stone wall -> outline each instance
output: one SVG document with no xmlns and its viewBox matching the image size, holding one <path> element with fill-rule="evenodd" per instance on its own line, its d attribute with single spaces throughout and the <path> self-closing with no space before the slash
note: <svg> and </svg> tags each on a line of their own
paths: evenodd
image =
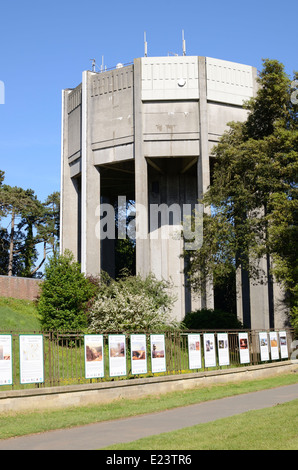
<svg viewBox="0 0 298 470">
<path fill-rule="evenodd" d="M 0 297 L 10 297 L 27 300 L 34 300 L 37 298 L 39 291 L 39 286 L 42 281 L 43 280 L 30 278 L 9 276 L 0 276 Z"/>
</svg>

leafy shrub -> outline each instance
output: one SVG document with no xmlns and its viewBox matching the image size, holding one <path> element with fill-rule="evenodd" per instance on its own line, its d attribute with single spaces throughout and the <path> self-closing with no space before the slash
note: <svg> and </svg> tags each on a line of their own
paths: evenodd
<svg viewBox="0 0 298 470">
<path fill-rule="evenodd" d="M 225 312 L 221 310 L 217 309 L 213 310 L 209 309 L 203 309 L 187 313 L 181 325 L 190 330 L 193 329 L 201 330 L 199 329 L 240 329 L 243 327 L 241 322 L 237 318 L 234 314 Z"/>
<path fill-rule="evenodd" d="M 151 274 L 144 279 L 140 276 L 131 276 L 127 275 L 117 280 L 112 279 L 106 275 L 101 278 L 98 294 L 91 306 L 89 312 L 89 329 L 94 332 L 133 331 L 143 331 L 147 330 L 162 331 L 165 329 L 176 326 L 175 322 L 171 320 L 170 315 L 174 300 L 169 292 L 170 284 L 165 281 L 159 281 Z"/>
<path fill-rule="evenodd" d="M 75 262 L 72 253 L 68 250 L 62 255 L 55 255 L 50 259 L 45 268 L 45 279 L 41 287 L 41 292 L 37 307 L 41 322 L 42 327 L 46 330 L 79 330 L 87 326 L 87 318 L 85 312 L 86 303 L 94 295 L 95 287 L 81 272 L 79 263 Z"/>
</svg>

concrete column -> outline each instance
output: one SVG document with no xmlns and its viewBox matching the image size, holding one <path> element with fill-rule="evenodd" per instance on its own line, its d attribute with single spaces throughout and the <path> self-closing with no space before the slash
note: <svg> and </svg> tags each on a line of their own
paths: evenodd
<svg viewBox="0 0 298 470">
<path fill-rule="evenodd" d="M 142 80 L 141 58 L 134 60 L 134 133 L 135 133 L 134 140 L 135 174 L 135 193 L 136 211 L 136 227 L 137 231 L 136 248 L 136 273 L 145 276 L 150 272 L 149 249 L 148 210 L 149 212 L 148 201 L 148 174 L 147 163 L 145 158 L 143 149 L 142 100 Z"/>
<path fill-rule="evenodd" d="M 199 94 L 199 105 L 200 127 L 200 154 L 198 160 L 198 195 L 199 201 L 210 185 L 209 149 L 208 132 L 208 120 L 207 97 L 207 86 L 206 63 L 206 57 L 198 57 Z M 201 308 L 214 309 L 213 281 L 208 281 L 204 293 L 202 293 L 201 302 Z M 205 211 L 209 212 L 210 208 L 205 208 Z"/>
<path fill-rule="evenodd" d="M 82 272 L 89 274 L 96 275 L 100 273 L 100 240 L 96 235 L 96 225 L 99 220 L 96 216 L 96 210 L 100 203 L 100 174 L 96 167 L 94 166 L 90 135 L 91 126 L 88 121 L 90 116 L 89 112 L 90 103 L 89 76 L 90 72 L 84 71 L 82 79 L 82 199 L 82 206 L 81 210 L 82 216 L 81 247 L 81 262 Z"/>
<path fill-rule="evenodd" d="M 79 259 L 78 247 L 79 233 L 78 235 L 79 223 L 79 215 L 78 211 L 79 195 L 79 190 L 76 179 L 72 179 L 70 175 L 70 168 L 68 160 L 68 101 L 67 97 L 71 90 L 62 90 L 62 120 L 61 151 L 61 187 L 60 191 L 61 195 L 60 210 L 60 253 L 62 254 L 67 249 L 73 253 L 75 260 Z M 70 206 L 74 210 L 69 210 Z"/>
</svg>

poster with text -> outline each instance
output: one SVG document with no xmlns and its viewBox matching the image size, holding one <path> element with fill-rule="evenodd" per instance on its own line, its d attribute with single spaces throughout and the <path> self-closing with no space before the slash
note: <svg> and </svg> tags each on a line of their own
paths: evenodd
<svg viewBox="0 0 298 470">
<path fill-rule="evenodd" d="M 104 377 L 104 357 L 103 350 L 104 352 L 103 343 L 103 335 L 84 335 L 85 359 L 85 378 L 89 379 L 96 378 L 100 378 Z"/>
<path fill-rule="evenodd" d="M 271 332 L 269 333 L 270 343 L 271 359 L 274 360 L 279 359 L 279 355 L 278 342 L 277 332 Z"/>
<path fill-rule="evenodd" d="M 218 354 L 218 358 L 219 366 L 225 366 L 230 364 L 229 351 L 228 334 L 226 333 L 218 333 L 217 336 Z"/>
<path fill-rule="evenodd" d="M 166 363 L 165 340 L 165 336 L 163 335 L 158 335 L 152 334 L 154 335 L 150 335 L 151 351 L 151 368 L 153 373 L 164 372 L 166 371 Z"/>
<path fill-rule="evenodd" d="M 203 335 L 204 339 L 204 363 L 205 367 L 215 367 L 216 365 L 216 361 L 215 340 L 215 335 L 212 333 L 207 333 Z"/>
<path fill-rule="evenodd" d="M 125 335 L 109 335 L 108 339 L 109 347 L 109 372 L 111 377 L 116 376 L 126 376 L 126 342 Z"/>
<path fill-rule="evenodd" d="M 43 340 L 43 335 L 19 335 L 20 355 L 20 384 L 33 383 L 44 383 L 44 363 Z"/>
<path fill-rule="evenodd" d="M 288 351 L 287 340 L 287 336 L 285 331 L 281 331 L 279 332 L 280 346 L 280 350 L 281 358 L 288 358 Z"/>
<path fill-rule="evenodd" d="M 240 359 L 240 363 L 242 364 L 251 362 L 250 361 L 249 344 L 248 337 L 248 333 L 244 332 L 243 333 L 239 333 L 239 343 Z"/>
<path fill-rule="evenodd" d="M 132 334 L 130 338 L 131 344 L 131 370 L 133 375 L 138 374 L 147 374 L 147 364 L 146 341 L 146 335 L 142 334 Z"/>
<path fill-rule="evenodd" d="M 12 385 L 12 335 L 0 335 L 0 385 Z"/>
<path fill-rule="evenodd" d="M 202 367 L 201 352 L 201 346 L 200 335 L 198 334 L 188 334 L 188 345 L 189 365 L 189 369 L 199 369 Z"/>
<path fill-rule="evenodd" d="M 270 359 L 269 354 L 268 336 L 267 332 L 259 332 L 260 353 L 261 361 L 267 361 Z"/>
</svg>

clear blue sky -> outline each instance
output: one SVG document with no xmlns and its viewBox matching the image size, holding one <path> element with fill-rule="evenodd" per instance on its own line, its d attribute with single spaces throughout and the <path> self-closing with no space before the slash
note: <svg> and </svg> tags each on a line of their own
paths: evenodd
<svg viewBox="0 0 298 470">
<path fill-rule="evenodd" d="M 255 66 L 260 70 L 262 66 L 262 58 L 278 59 L 284 64 L 287 72 L 292 77 L 293 70 L 298 70 L 297 38 L 298 22 L 298 0 L 266 0 L 236 1 L 166 0 L 137 1 L 63 0 L 55 1 L 18 0 L 1 2 L 0 13 L 0 79 L 5 85 L 5 104 L 0 104 L 0 169 L 5 171 L 5 182 L 10 185 L 33 189 L 40 200 L 44 201 L 49 194 L 60 189 L 61 101 L 61 89 L 76 87 L 81 81 L 82 71 L 92 68 L 90 59 L 95 58 L 99 66 L 104 55 L 104 63 L 109 69 L 119 62 L 128 63 L 144 55 L 143 35 L 146 30 L 149 56 L 166 56 L 170 52 L 182 54 L 182 29 L 185 36 L 187 55 L 200 55 L 233 61 Z"/>
</svg>

